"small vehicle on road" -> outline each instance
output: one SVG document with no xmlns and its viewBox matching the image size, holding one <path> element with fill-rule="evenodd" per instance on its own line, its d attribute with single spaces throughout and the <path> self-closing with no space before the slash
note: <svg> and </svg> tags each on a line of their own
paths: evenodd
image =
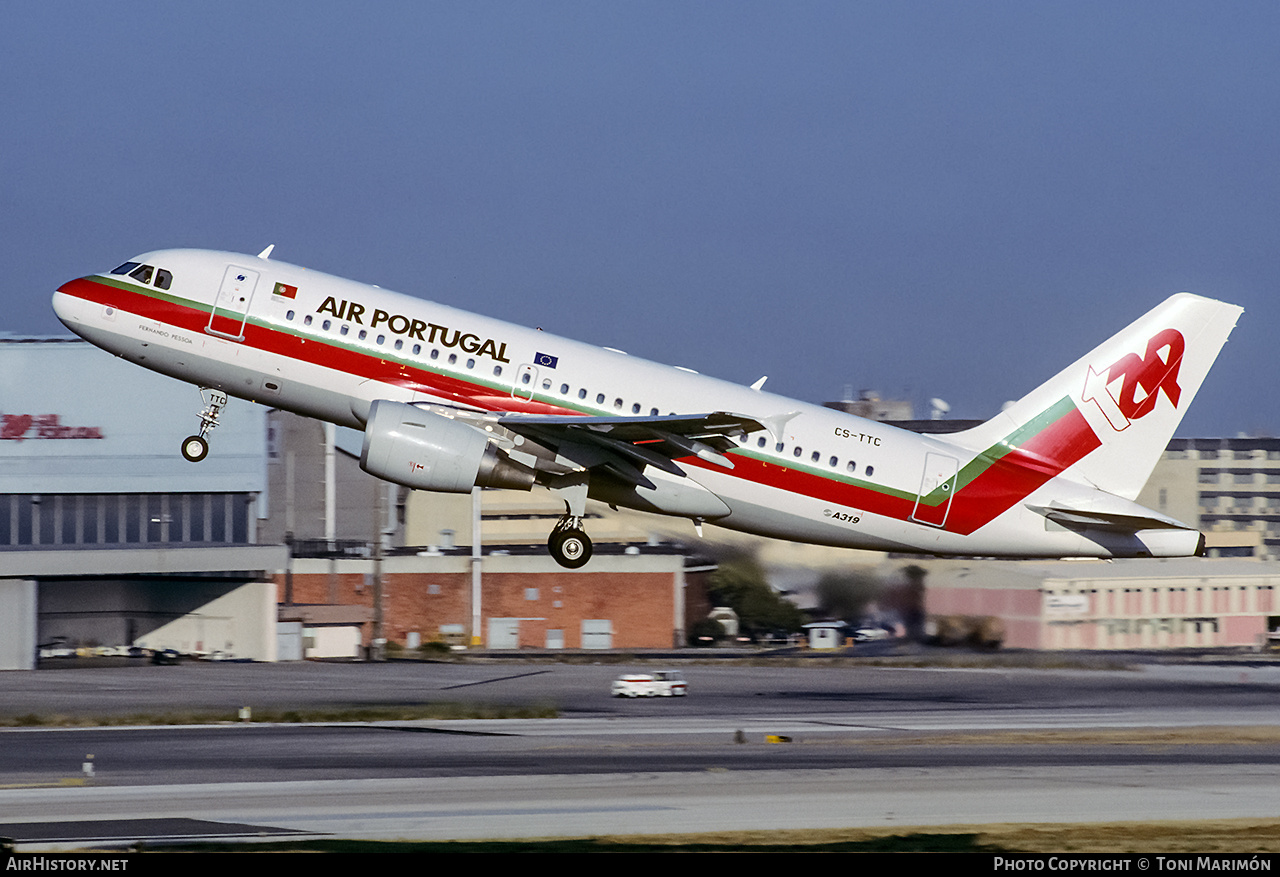
<svg viewBox="0 0 1280 877">
<path fill-rule="evenodd" d="M 683 696 L 687 695 L 687 683 L 678 671 L 666 670 L 647 674 L 625 674 L 613 682 L 611 692 L 613 697 L 628 697 Z"/>
</svg>

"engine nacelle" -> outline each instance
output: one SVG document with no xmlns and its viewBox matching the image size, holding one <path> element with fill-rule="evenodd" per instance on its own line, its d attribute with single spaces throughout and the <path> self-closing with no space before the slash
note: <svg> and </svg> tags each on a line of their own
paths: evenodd
<svg viewBox="0 0 1280 877">
<path fill-rule="evenodd" d="M 379 400 L 371 404 L 365 431 L 360 463 L 361 468 L 373 475 L 411 488 L 442 492 L 468 493 L 476 486 L 529 490 L 535 481 L 534 469 L 512 460 L 487 440 L 482 432 L 464 423 L 399 402 Z"/>
</svg>

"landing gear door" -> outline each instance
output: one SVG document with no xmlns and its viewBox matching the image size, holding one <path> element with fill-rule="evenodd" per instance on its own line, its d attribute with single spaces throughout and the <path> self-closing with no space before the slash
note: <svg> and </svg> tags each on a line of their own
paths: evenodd
<svg viewBox="0 0 1280 877">
<path fill-rule="evenodd" d="M 244 328 L 249 308 L 259 276 L 258 272 L 234 265 L 228 265 L 214 305 L 206 331 L 212 334 L 239 342 L 244 340 Z"/>
<path fill-rule="evenodd" d="M 958 469 L 958 462 L 954 457 L 933 453 L 927 453 L 919 494 L 910 518 L 915 522 L 937 527 L 944 527 L 954 493 Z"/>
</svg>

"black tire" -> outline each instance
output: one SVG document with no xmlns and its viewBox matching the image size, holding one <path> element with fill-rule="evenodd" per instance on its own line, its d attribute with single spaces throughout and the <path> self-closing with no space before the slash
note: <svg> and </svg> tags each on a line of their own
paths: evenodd
<svg viewBox="0 0 1280 877">
<path fill-rule="evenodd" d="M 195 434 L 184 439 L 181 444 L 181 455 L 188 461 L 193 463 L 202 461 L 208 454 L 209 449 L 208 442 L 202 437 Z"/>
<path fill-rule="evenodd" d="M 563 567 L 570 569 L 578 569 L 585 565 L 589 560 L 592 554 L 592 543 L 584 531 L 573 529 L 553 531 L 548 541 L 548 549 L 554 560 Z"/>
</svg>

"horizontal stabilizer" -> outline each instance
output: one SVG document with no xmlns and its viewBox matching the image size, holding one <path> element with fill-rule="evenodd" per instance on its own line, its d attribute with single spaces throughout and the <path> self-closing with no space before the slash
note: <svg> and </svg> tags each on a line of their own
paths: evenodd
<svg viewBox="0 0 1280 877">
<path fill-rule="evenodd" d="M 1176 520 L 1147 509 L 1142 509 L 1147 514 L 1127 514 L 1103 511 L 1072 509 L 1054 506 L 1050 507 L 1036 506 L 1028 504 L 1027 508 L 1055 522 L 1070 528 L 1085 527 L 1123 532 L 1133 532 L 1156 529 L 1172 529 L 1191 530 L 1195 529 Z"/>
</svg>

